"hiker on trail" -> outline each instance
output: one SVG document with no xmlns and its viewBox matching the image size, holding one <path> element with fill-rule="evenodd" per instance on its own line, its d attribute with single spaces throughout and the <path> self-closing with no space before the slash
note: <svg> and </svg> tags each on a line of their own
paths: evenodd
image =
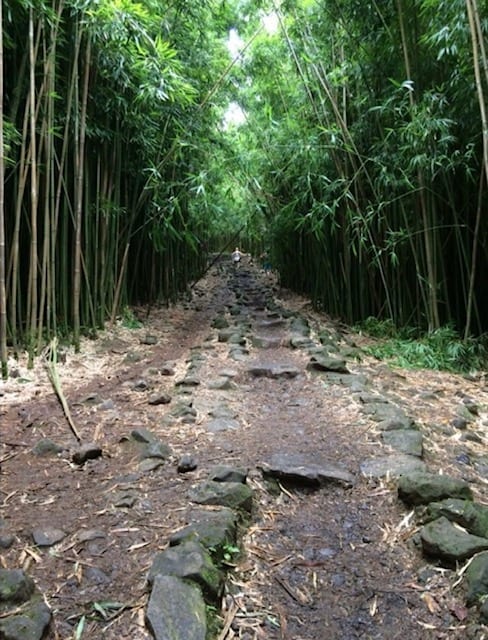
<svg viewBox="0 0 488 640">
<path fill-rule="evenodd" d="M 265 274 L 268 275 L 270 274 L 272 269 L 269 254 L 267 250 L 265 250 L 260 256 L 262 264 L 262 268 Z"/>
<path fill-rule="evenodd" d="M 238 247 L 237 246 L 231 256 L 234 267 L 237 268 L 239 265 L 241 258 L 244 254 L 240 251 Z"/>
</svg>

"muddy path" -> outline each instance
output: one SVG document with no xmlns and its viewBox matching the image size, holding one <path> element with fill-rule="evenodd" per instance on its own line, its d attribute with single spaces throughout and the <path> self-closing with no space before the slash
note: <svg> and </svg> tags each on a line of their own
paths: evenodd
<svg viewBox="0 0 488 640">
<path fill-rule="evenodd" d="M 85 344 L 78 355 L 66 348 L 56 369 L 81 441 L 97 444 L 103 455 L 80 465 L 71 456 L 78 446 L 41 361 L 29 372 L 19 361 L 15 377 L 1 386 L 0 521 L 1 564 L 5 568 L 23 568 L 35 579 L 53 613 L 48 639 L 73 639 L 84 615 L 83 638 L 146 640 L 151 637 L 144 620 L 147 595 L 146 576 L 155 553 L 167 547 L 170 535 L 187 524 L 192 505 L 187 493 L 218 463 L 245 468 L 254 494 L 254 511 L 239 543 L 240 552 L 231 562 L 220 614 L 226 638 L 293 640 L 485 637 L 486 628 L 479 624 L 475 612 L 464 607 L 463 586 L 456 568 L 446 569 L 423 556 L 416 540 L 417 523 L 398 498 L 394 477 L 364 473 L 365 465 L 392 452 L 365 406 L 372 394 L 389 402 L 414 421 L 422 435 L 422 460 L 430 471 L 448 473 L 469 481 L 478 500 L 486 504 L 486 417 L 488 390 L 484 379 L 394 369 L 361 353 L 365 339 L 312 310 L 306 300 L 279 289 L 274 279 L 245 263 L 235 272 L 228 264 L 217 264 L 195 288 L 191 299 L 172 307 L 139 312 L 139 325 L 129 328 L 122 323 Z M 313 488 L 288 478 L 269 478 L 266 472 L 275 455 L 297 456 L 311 464 L 324 460 L 355 480 L 346 483 L 339 477 Z M 152 431 L 168 447 L 168 457 L 143 459 L 131 433 Z M 347 373 L 312 366 L 326 342 L 335 359 L 345 358 Z M 462 431 L 452 425 L 465 399 L 476 401 L 477 415 Z M 34 544 L 32 533 L 62 531 L 60 542 L 45 547 Z M 181 460 L 191 461 L 193 470 L 182 469 Z M 47 440 L 60 449 L 43 451 Z"/>
</svg>

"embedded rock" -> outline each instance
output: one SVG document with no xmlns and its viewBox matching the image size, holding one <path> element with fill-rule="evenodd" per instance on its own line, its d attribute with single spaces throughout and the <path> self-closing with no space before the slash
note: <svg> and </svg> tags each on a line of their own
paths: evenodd
<svg viewBox="0 0 488 640">
<path fill-rule="evenodd" d="M 398 488 L 398 495 L 405 503 L 413 505 L 426 504 L 448 498 L 472 499 L 472 492 L 469 486 L 465 481 L 448 476 L 435 474 L 424 472 L 416 472 L 404 475 L 399 479 Z"/>
<path fill-rule="evenodd" d="M 441 517 L 436 520 L 424 526 L 420 532 L 420 536 L 423 550 L 426 555 L 433 556 L 450 565 L 454 565 L 457 562 L 463 561 L 482 551 L 488 550 L 488 539 L 470 534 L 455 526 L 445 517 Z"/>
<path fill-rule="evenodd" d="M 154 580 L 149 601 L 146 612 L 146 622 L 156 640 L 205 640 L 207 628 L 205 603 L 199 587 L 174 576 L 157 575 Z"/>
<path fill-rule="evenodd" d="M 334 481 L 344 482 L 348 485 L 354 485 L 354 476 L 347 471 L 326 460 L 309 459 L 304 456 L 297 454 L 280 453 L 273 455 L 269 461 L 264 463 L 260 467 L 264 475 L 275 477 L 301 483 L 318 486 L 327 482 Z"/>
<path fill-rule="evenodd" d="M 239 482 L 219 482 L 208 480 L 190 490 L 189 495 L 190 500 L 199 504 L 208 505 L 220 505 L 235 509 L 240 509 L 246 511 L 251 511 L 253 494 L 252 490 L 246 485 Z"/>
<path fill-rule="evenodd" d="M 223 575 L 214 564 L 208 551 L 201 543 L 194 539 L 190 539 L 176 546 L 172 546 L 161 552 L 155 556 L 147 577 L 147 582 L 151 587 L 157 575 L 173 576 L 190 580 L 199 584 L 205 596 L 211 601 L 215 601 L 221 592 L 223 581 Z"/>
</svg>

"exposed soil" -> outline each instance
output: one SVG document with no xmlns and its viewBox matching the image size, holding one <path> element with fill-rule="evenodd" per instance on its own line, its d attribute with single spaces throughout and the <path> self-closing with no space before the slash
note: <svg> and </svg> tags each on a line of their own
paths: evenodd
<svg viewBox="0 0 488 640">
<path fill-rule="evenodd" d="M 303 350 L 289 348 L 283 328 L 262 324 L 269 316 L 261 301 L 274 299 L 279 308 L 307 319 L 315 335 L 324 326 L 339 336 L 343 344 L 362 346 L 366 340 L 311 309 L 304 299 L 278 289 L 275 279 L 244 263 L 236 274 L 226 265 L 214 267 L 194 289 L 192 300 L 167 308 L 139 310 L 140 328 L 124 328 L 122 321 L 93 340 L 85 340 L 78 355 L 67 348 L 56 370 L 81 441 L 100 444 L 104 455 L 79 467 L 70 457 L 78 445 L 41 360 L 29 371 L 21 361 L 14 365 L 18 376 L 1 385 L 0 507 L 4 528 L 16 536 L 12 547 L 2 552 L 1 563 L 5 568 L 25 568 L 38 584 L 54 613 L 49 640 L 74 638 L 80 618 L 87 616 L 82 638 L 147 640 L 151 637 L 143 622 L 147 596 L 145 577 L 156 552 L 167 547 L 169 535 L 186 524 L 190 503 L 187 493 L 217 462 L 250 468 L 248 483 L 255 491 L 255 510 L 241 543 L 242 552 L 230 571 L 220 616 L 229 629 L 220 637 L 271 640 L 485 638 L 488 629 L 478 624 L 476 611 L 465 609 L 459 570 L 447 570 L 424 558 L 415 543 L 415 519 L 398 499 L 394 480 L 362 478 L 359 464 L 384 449 L 374 423 L 364 414 L 352 388 L 306 369 L 310 356 Z M 438 372 L 398 370 L 365 356 L 347 363 L 352 375 L 366 375 L 369 389 L 388 396 L 405 409 L 422 429 L 427 467 L 469 480 L 478 501 L 486 503 L 486 417 L 488 388 L 483 377 L 468 378 Z M 275 452 L 294 452 L 326 458 L 354 474 L 358 480 L 352 488 L 334 482 L 317 489 L 268 483 L 258 469 Z M 267 349 L 247 345 L 250 354 L 238 360 L 229 359 L 230 344 L 218 341 L 212 322 L 224 312 L 228 321 L 249 321 L 252 333 L 268 339 Z M 139 453 L 128 438 L 134 428 L 147 427 L 172 448 L 172 459 L 152 472 L 141 471 Z M 200 384 L 189 390 L 197 414 L 194 422 L 167 419 L 182 391 L 175 383 L 183 378 L 195 353 L 203 354 L 196 371 Z M 250 363 L 290 364 L 301 372 L 293 379 L 254 378 L 247 373 Z M 210 410 L 221 402 L 233 409 L 240 428 L 212 433 L 207 428 Z M 474 398 L 481 411 L 465 432 L 449 427 L 464 397 Z M 58 545 L 47 549 L 34 546 L 32 530 L 44 526 L 57 527 L 68 534 Z M 44 436 L 65 447 L 65 452 L 54 456 L 36 456 L 31 449 Z M 233 389 L 217 390 L 208 385 L 223 370 L 232 368 Z M 191 473 L 177 473 L 177 462 L 184 453 L 194 454 L 199 466 Z M 169 404 L 151 406 L 147 399 L 153 391 L 165 391 L 173 398 Z M 241 297 L 238 285 L 252 282 L 251 296 Z M 127 493 L 137 498 L 132 506 L 116 506 Z M 162 365 L 172 360 L 175 375 L 161 375 Z"/>
</svg>

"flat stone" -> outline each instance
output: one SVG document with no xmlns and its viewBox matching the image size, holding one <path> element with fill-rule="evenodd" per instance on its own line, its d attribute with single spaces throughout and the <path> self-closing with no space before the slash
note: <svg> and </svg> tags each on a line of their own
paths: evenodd
<svg viewBox="0 0 488 640">
<path fill-rule="evenodd" d="M 206 427 L 209 432 L 215 433 L 224 431 L 229 430 L 236 430 L 240 428 L 239 422 L 232 418 L 223 417 L 219 418 L 215 418 L 207 423 Z"/>
<path fill-rule="evenodd" d="M 401 429 L 397 430 L 391 430 L 383 432 L 382 437 L 384 444 L 388 445 L 394 449 L 405 454 L 420 457 L 423 455 L 423 439 L 422 435 L 419 431 L 412 429 Z"/>
<path fill-rule="evenodd" d="M 35 585 L 33 580 L 21 569 L 2 569 L 0 571 L 0 603 L 21 603 L 29 600 L 35 590 Z"/>
<path fill-rule="evenodd" d="M 171 397 L 169 394 L 162 392 L 156 392 L 158 393 L 151 394 L 151 395 L 148 400 L 148 404 L 153 405 L 160 405 L 169 404 L 171 401 Z"/>
<path fill-rule="evenodd" d="M 281 343 L 281 339 L 278 337 L 271 337 L 255 335 L 251 337 L 251 343 L 253 347 L 261 349 L 273 349 L 279 347 Z"/>
<path fill-rule="evenodd" d="M 245 483 L 248 475 L 248 469 L 242 468 L 238 468 L 225 465 L 219 465 L 213 468 L 212 468 L 209 474 L 209 479 L 218 482 L 236 482 Z"/>
<path fill-rule="evenodd" d="M 6 618 L 0 619 L 0 637 L 3 640 L 40 640 L 44 637 L 51 620 L 51 611 L 44 601 L 40 600 L 30 602 L 22 607 L 22 612 L 17 615 L 11 615 Z"/>
<path fill-rule="evenodd" d="M 416 456 L 411 456 L 406 454 L 398 453 L 399 454 L 384 455 L 368 459 L 361 463 L 360 468 L 363 475 L 370 477 L 374 477 L 378 478 L 387 476 L 398 477 L 416 471 L 424 471 L 426 467 L 425 463 Z"/>
<path fill-rule="evenodd" d="M 273 455 L 269 461 L 262 464 L 260 467 L 265 475 L 318 486 L 327 482 L 334 481 L 344 482 L 348 485 L 353 485 L 355 480 L 354 476 L 347 471 L 326 460 L 321 460 L 316 457 L 308 458 L 299 454 L 278 453 Z"/>
<path fill-rule="evenodd" d="M 424 521 L 437 519 L 442 516 L 453 522 L 457 523 L 466 529 L 468 532 L 478 536 L 488 538 L 488 506 L 476 503 L 470 500 L 466 500 L 455 498 L 450 498 L 437 502 L 432 502 L 427 506 L 422 514 Z"/>
<path fill-rule="evenodd" d="M 445 475 L 434 474 L 423 472 L 406 473 L 399 479 L 398 486 L 398 494 L 401 499 L 408 504 L 416 505 L 421 504 L 426 504 L 449 498 L 472 499 L 472 492 L 469 486 L 465 481 Z"/>
<path fill-rule="evenodd" d="M 147 443 L 153 442 L 157 440 L 157 436 L 149 430 L 145 428 L 136 428 L 138 429 L 133 429 L 131 433 L 131 437 L 138 442 Z"/>
<path fill-rule="evenodd" d="M 344 359 L 326 355 L 316 355 L 311 358 L 309 363 L 306 368 L 310 370 L 320 371 L 342 373 L 349 373 Z"/>
<path fill-rule="evenodd" d="M 396 413 L 386 418 L 377 421 L 376 428 L 381 431 L 389 431 L 407 429 L 411 429 L 414 425 L 414 420 L 402 412 L 400 413 Z"/>
<path fill-rule="evenodd" d="M 65 538 L 67 534 L 63 531 L 59 529 L 51 527 L 40 527 L 32 530 L 32 536 L 35 544 L 40 547 L 45 547 L 52 546 L 58 543 Z"/>
<path fill-rule="evenodd" d="M 190 453 L 186 453 L 181 456 L 177 466 L 177 471 L 180 473 L 187 473 L 195 470 L 198 466 L 197 461 Z"/>
<path fill-rule="evenodd" d="M 250 512 L 252 508 L 253 491 L 247 485 L 237 482 L 218 482 L 209 480 L 198 485 L 190 490 L 188 494 L 190 499 L 195 503 L 207 505 L 219 505 L 228 507 L 234 509 L 239 509 Z"/>
<path fill-rule="evenodd" d="M 59 445 L 50 439 L 48 438 L 41 438 L 35 445 L 31 451 L 36 455 L 41 456 L 56 455 L 64 450 L 63 446 Z"/>
<path fill-rule="evenodd" d="M 285 379 L 289 379 L 297 377 L 301 371 L 294 366 L 285 364 L 279 365 L 260 363 L 258 363 L 251 366 L 247 369 L 247 373 L 256 378 L 262 377 L 266 377 L 274 379 L 284 378 Z"/>
<path fill-rule="evenodd" d="M 237 385 L 228 377 L 224 376 L 217 378 L 208 382 L 207 385 L 208 388 L 214 390 L 230 390 L 237 389 Z"/>
<path fill-rule="evenodd" d="M 488 551 L 483 551 L 474 558 L 466 569 L 465 576 L 467 587 L 466 603 L 469 607 L 476 604 L 488 594 Z"/>
<path fill-rule="evenodd" d="M 223 576 L 213 563 L 209 552 L 201 543 L 194 539 L 190 539 L 176 546 L 169 547 L 155 556 L 147 577 L 147 582 L 151 587 L 157 575 L 174 576 L 191 580 L 200 585 L 205 596 L 211 600 L 216 600 L 222 590 Z"/>
<path fill-rule="evenodd" d="M 80 465 L 84 464 L 88 460 L 96 459 L 102 455 L 102 451 L 101 447 L 93 443 L 81 445 L 73 454 L 72 457 L 73 462 Z"/>
<path fill-rule="evenodd" d="M 202 596 L 200 588 L 195 584 L 189 583 L 177 577 L 157 575 L 154 580 L 146 612 L 146 622 L 156 640 L 205 640 L 207 631 L 205 603 Z"/>
<path fill-rule="evenodd" d="M 223 553 L 224 548 L 230 544 L 234 544 L 236 540 L 237 524 L 237 515 L 232 509 L 225 507 L 209 510 L 200 509 L 192 510 L 189 517 L 190 524 L 175 532 L 170 537 L 170 545 L 180 544 L 182 541 L 194 538 L 198 540 L 208 549 Z"/>
<path fill-rule="evenodd" d="M 172 452 L 170 447 L 164 443 L 160 441 L 155 440 L 147 443 L 143 449 L 141 453 L 141 459 L 150 458 L 157 458 L 162 460 L 166 460 L 170 457 Z"/>
<path fill-rule="evenodd" d="M 420 535 L 423 549 L 425 554 L 435 557 L 451 565 L 465 560 L 480 552 L 488 549 L 488 539 L 470 534 L 453 525 L 447 518 L 442 517 L 424 526 L 421 530 Z"/>
<path fill-rule="evenodd" d="M 146 473 L 153 471 L 164 465 L 165 461 L 164 459 L 151 457 L 152 458 L 146 458 L 141 461 L 138 466 L 139 470 Z"/>
</svg>

